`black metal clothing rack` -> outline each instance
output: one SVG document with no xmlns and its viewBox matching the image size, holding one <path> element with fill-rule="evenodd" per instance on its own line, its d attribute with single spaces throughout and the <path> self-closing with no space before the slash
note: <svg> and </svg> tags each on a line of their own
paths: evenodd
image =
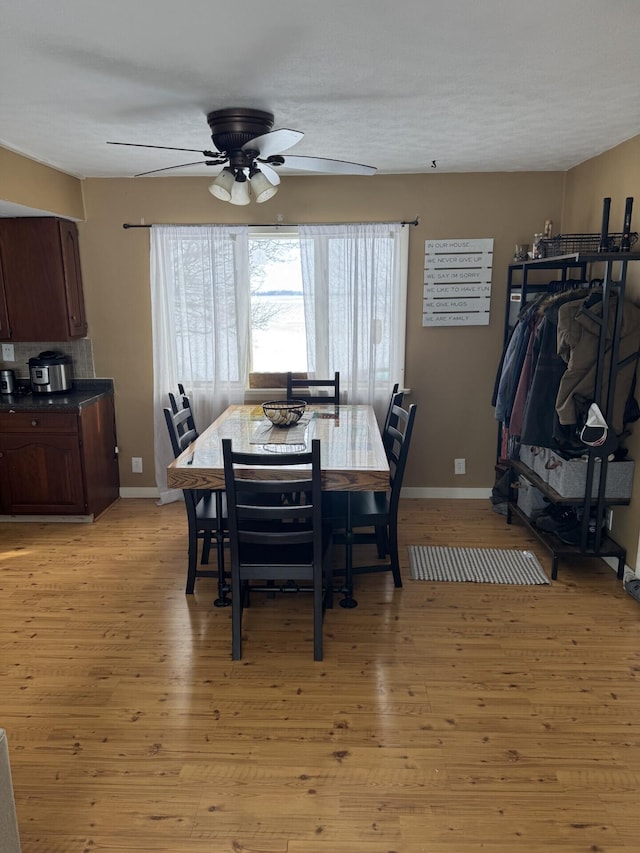
<svg viewBox="0 0 640 853">
<path fill-rule="evenodd" d="M 619 369 L 630 360 L 619 361 L 619 348 L 622 324 L 628 263 L 640 260 L 640 253 L 622 252 L 605 253 L 579 253 L 538 260 L 518 262 L 509 265 L 507 288 L 507 300 L 504 331 L 505 347 L 513 324 L 510 308 L 513 302 L 525 306 L 528 294 L 549 292 L 550 284 L 540 282 L 540 276 L 532 274 L 552 270 L 558 271 L 563 282 L 572 281 L 576 274 L 585 281 L 588 273 L 596 272 L 602 288 L 602 311 L 600 315 L 589 314 L 599 327 L 599 335 L 593 400 L 598 404 L 609 424 L 612 420 L 617 375 Z M 520 460 L 500 460 L 500 438 L 498 444 L 498 460 L 509 467 L 511 485 L 520 474 L 552 503 L 583 507 L 579 545 L 566 545 L 553 535 L 539 529 L 509 496 L 506 519 L 509 525 L 516 514 L 552 555 L 552 579 L 557 579 L 559 558 L 580 555 L 615 558 L 618 562 L 617 578 L 623 578 L 626 550 L 612 539 L 602 528 L 607 508 L 614 505 L 627 505 L 630 499 L 605 498 L 608 466 L 608 456 L 597 448 L 584 446 L 588 456 L 584 496 L 579 499 L 562 497 Z M 615 312 L 607 381 L 605 383 L 607 333 L 611 320 L 611 311 Z M 600 473 L 596 497 L 592 496 L 594 476 L 597 463 Z M 589 534 L 589 521 L 595 515 L 595 533 Z M 637 359 L 640 353 L 636 353 L 633 358 Z"/>
</svg>

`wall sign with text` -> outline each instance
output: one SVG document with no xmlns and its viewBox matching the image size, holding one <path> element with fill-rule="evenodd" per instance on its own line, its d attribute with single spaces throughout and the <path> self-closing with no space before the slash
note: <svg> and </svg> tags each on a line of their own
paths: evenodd
<svg viewBox="0 0 640 853">
<path fill-rule="evenodd" d="M 430 326 L 484 325 L 489 324 L 493 249 L 493 238 L 481 239 L 462 239 L 430 240 L 425 241 L 425 259 L 423 305 L 423 327 Z"/>
</svg>

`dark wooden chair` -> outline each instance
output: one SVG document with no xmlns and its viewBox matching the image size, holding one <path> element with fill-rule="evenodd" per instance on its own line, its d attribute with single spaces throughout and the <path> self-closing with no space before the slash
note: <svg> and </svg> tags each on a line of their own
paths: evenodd
<svg viewBox="0 0 640 853">
<path fill-rule="evenodd" d="M 397 428 L 398 423 L 398 419 L 394 412 L 394 407 L 403 405 L 404 391 L 399 391 L 399 384 L 395 383 L 392 390 L 386 415 L 381 435 L 386 455 L 389 459 L 389 453 L 388 448 L 392 443 L 393 440 L 389 428 L 392 427 Z M 386 549 L 388 541 L 384 526 L 376 528 L 377 539 L 378 555 L 379 559 L 384 559 L 387 553 Z"/>
<path fill-rule="evenodd" d="M 357 606 L 352 594 L 352 576 L 358 574 L 385 571 L 392 571 L 395 587 L 402 587 L 401 573 L 399 563 L 397 521 L 400 495 L 417 408 L 414 403 L 407 410 L 394 403 L 391 407 L 391 418 L 387 431 L 387 441 L 386 450 L 390 468 L 390 486 L 388 492 L 326 492 L 323 497 L 324 517 L 334 530 L 334 541 L 345 543 L 345 598 L 340 601 L 342 607 Z M 388 562 L 367 566 L 353 567 L 353 548 L 355 544 L 377 544 L 379 558 L 389 557 Z"/>
<path fill-rule="evenodd" d="M 237 661 L 242 655 L 242 617 L 251 592 L 258 590 L 272 595 L 276 592 L 313 592 L 313 642 L 314 660 L 323 660 L 322 627 L 324 608 L 332 605 L 332 583 L 330 571 L 331 533 L 323 526 L 320 454 L 320 440 L 313 439 L 311 450 L 300 453 L 256 454 L 233 451 L 231 439 L 222 439 L 229 521 L 232 606 L 232 658 Z M 283 479 L 263 479 L 266 475 L 254 472 L 259 468 L 282 466 Z M 285 466 L 308 466 L 301 471 L 286 471 Z M 301 497 L 296 503 L 292 495 Z"/>
<path fill-rule="evenodd" d="M 219 608 L 230 604 L 224 566 L 224 548 L 227 535 L 226 502 L 223 490 L 199 490 L 183 489 L 183 493 L 188 521 L 188 563 L 186 589 L 186 594 L 193 594 L 197 577 L 214 577 L 218 579 L 218 597 L 213 604 Z M 188 425 L 191 417 L 191 409 L 177 406 L 177 411 L 173 411 L 173 403 L 171 408 L 165 408 L 164 413 L 173 451 L 175 457 L 179 456 L 197 437 L 197 431 Z M 215 542 L 218 570 L 200 567 L 208 565 L 212 543 Z M 202 549 L 199 558 L 199 545 L 201 541 Z"/>
<path fill-rule="evenodd" d="M 387 443 L 389 438 L 388 431 L 390 426 L 397 427 L 397 418 L 393 413 L 393 406 L 402 406 L 404 397 L 404 391 L 399 391 L 399 384 L 395 383 L 392 390 L 384 423 L 381 434 L 386 453 L 387 447 Z"/>
<path fill-rule="evenodd" d="M 177 395 L 169 391 L 168 396 L 171 408 L 176 416 L 180 410 L 188 410 L 189 417 L 184 419 L 187 428 L 196 431 L 197 438 L 197 431 L 191 405 L 189 398 L 186 393 L 182 383 L 178 383 L 177 390 Z"/>
<path fill-rule="evenodd" d="M 315 379 L 295 377 L 291 371 L 287 373 L 287 399 L 301 399 L 310 404 L 328 404 L 333 403 L 337 406 L 340 402 L 340 373 L 336 371 L 333 379 Z M 324 393 L 319 393 L 321 389 L 325 389 Z"/>
<path fill-rule="evenodd" d="M 177 395 L 172 392 L 167 393 L 171 409 L 171 416 L 172 428 L 169 429 L 169 435 L 175 459 L 191 442 L 195 440 L 198 436 L 189 400 L 184 394 L 183 388 L 180 384 L 178 387 L 179 391 Z M 188 437 L 182 440 L 185 435 Z"/>
</svg>

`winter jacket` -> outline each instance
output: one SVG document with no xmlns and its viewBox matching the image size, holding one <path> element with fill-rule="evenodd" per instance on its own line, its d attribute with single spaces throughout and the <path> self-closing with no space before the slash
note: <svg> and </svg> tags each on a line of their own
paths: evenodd
<svg viewBox="0 0 640 853">
<path fill-rule="evenodd" d="M 533 352 L 539 326 L 544 318 L 536 312 L 529 317 L 530 333 L 528 345 L 521 371 L 513 404 L 510 420 L 510 433 L 514 436 L 520 436 L 522 431 L 526 402 L 532 381 L 534 364 Z"/>
<path fill-rule="evenodd" d="M 514 397 L 526 351 L 530 330 L 527 322 L 521 320 L 514 329 L 504 354 L 495 396 L 495 419 L 508 426 Z"/>
<path fill-rule="evenodd" d="M 600 325 L 597 319 L 602 317 L 603 307 L 601 291 L 592 294 L 581 304 L 571 302 L 560 307 L 558 313 L 557 344 L 558 354 L 568 365 L 560 381 L 556 401 L 556 409 L 561 426 L 577 424 L 576 396 L 594 401 Z M 619 435 L 623 430 L 624 411 L 633 383 L 636 370 L 636 359 L 632 360 L 617 371 L 610 427 Z M 618 358 L 619 362 L 640 350 L 640 308 L 626 299 L 623 308 Z M 603 413 L 606 409 L 612 336 L 615 325 L 617 302 L 617 294 L 612 294 L 609 299 L 605 357 L 601 398 L 598 402 Z"/>
</svg>

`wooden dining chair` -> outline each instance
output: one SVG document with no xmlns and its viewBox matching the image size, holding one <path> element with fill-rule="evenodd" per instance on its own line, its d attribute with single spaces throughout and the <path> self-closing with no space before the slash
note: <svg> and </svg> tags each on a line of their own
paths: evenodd
<svg viewBox="0 0 640 853">
<path fill-rule="evenodd" d="M 188 399 L 180 390 L 182 386 L 178 385 L 179 391 L 178 395 L 169 391 L 168 396 L 171 409 L 171 428 L 169 428 L 169 435 L 171 442 L 174 458 L 178 456 L 188 445 L 198 437 L 198 433 L 196 429 L 192 411 Z M 186 436 L 183 441 L 183 436 Z"/>
<path fill-rule="evenodd" d="M 168 396 L 171 408 L 174 414 L 178 414 L 179 411 L 187 409 L 189 413 L 189 417 L 184 420 L 188 429 L 191 429 L 197 432 L 190 400 L 186 393 L 182 383 L 178 383 L 177 388 L 177 394 L 169 391 Z"/>
<path fill-rule="evenodd" d="M 188 521 L 188 565 L 187 569 L 186 594 L 194 594 L 196 579 L 202 577 L 214 577 L 218 579 L 218 596 L 214 601 L 215 607 L 224 607 L 230 605 L 229 591 L 224 568 L 224 550 L 228 529 L 226 518 L 226 500 L 223 490 L 202 490 L 182 489 Z M 197 431 L 189 426 L 190 409 L 178 407 L 178 411 L 173 411 L 173 406 L 163 410 L 175 459 L 197 438 Z M 212 543 L 216 543 L 217 569 L 201 568 L 208 565 Z M 202 549 L 199 557 L 199 543 L 202 543 Z"/>
<path fill-rule="evenodd" d="M 386 456 L 389 458 L 389 453 L 388 448 L 393 444 L 393 438 L 389 428 L 392 427 L 397 428 L 398 422 L 398 418 L 394 411 L 394 407 L 402 407 L 404 396 L 404 391 L 399 391 L 399 384 L 395 383 L 392 390 L 386 415 L 381 435 Z M 376 530 L 378 555 L 379 559 L 384 559 L 388 552 L 388 539 L 385 526 L 379 526 Z"/>
<path fill-rule="evenodd" d="M 333 379 L 313 379 L 294 376 L 292 372 L 287 373 L 287 399 L 301 399 L 310 404 L 328 404 L 333 403 L 337 405 L 340 403 L 340 373 L 336 371 Z"/>
<path fill-rule="evenodd" d="M 402 587 L 398 548 L 398 511 L 400 495 L 417 408 L 414 403 L 407 410 L 394 402 L 391 408 L 391 419 L 387 431 L 387 445 L 386 450 L 390 468 L 390 481 L 389 490 L 385 492 L 325 492 L 323 499 L 324 520 L 331 524 L 334 534 L 334 541 L 345 543 L 345 596 L 340 602 L 341 606 L 349 608 L 358 605 L 352 594 L 352 577 L 357 574 L 385 571 L 392 571 L 395 587 Z M 388 562 L 365 566 L 353 567 L 353 546 L 359 544 L 377 544 L 380 559 L 388 558 Z"/>
<path fill-rule="evenodd" d="M 311 450 L 300 453 L 257 454 L 232 451 L 232 439 L 223 438 L 222 442 L 229 523 L 232 607 L 232 658 L 237 661 L 242 655 L 242 617 L 252 592 L 313 592 L 313 644 L 314 660 L 323 660 L 322 627 L 324 608 L 332 606 L 332 583 L 330 570 L 331 542 L 330 532 L 323 524 L 320 449 L 320 439 L 312 439 Z M 282 477 L 270 479 L 260 468 L 282 467 Z M 286 466 L 303 466 L 303 471 L 287 471 Z M 300 500 L 286 499 L 294 495 L 300 496 Z"/>
<path fill-rule="evenodd" d="M 399 391 L 399 383 L 395 383 L 392 390 L 386 415 L 381 434 L 386 453 L 389 438 L 388 431 L 390 426 L 397 427 L 397 418 L 393 413 L 394 406 L 402 406 L 404 395 L 404 391 Z"/>
</svg>

